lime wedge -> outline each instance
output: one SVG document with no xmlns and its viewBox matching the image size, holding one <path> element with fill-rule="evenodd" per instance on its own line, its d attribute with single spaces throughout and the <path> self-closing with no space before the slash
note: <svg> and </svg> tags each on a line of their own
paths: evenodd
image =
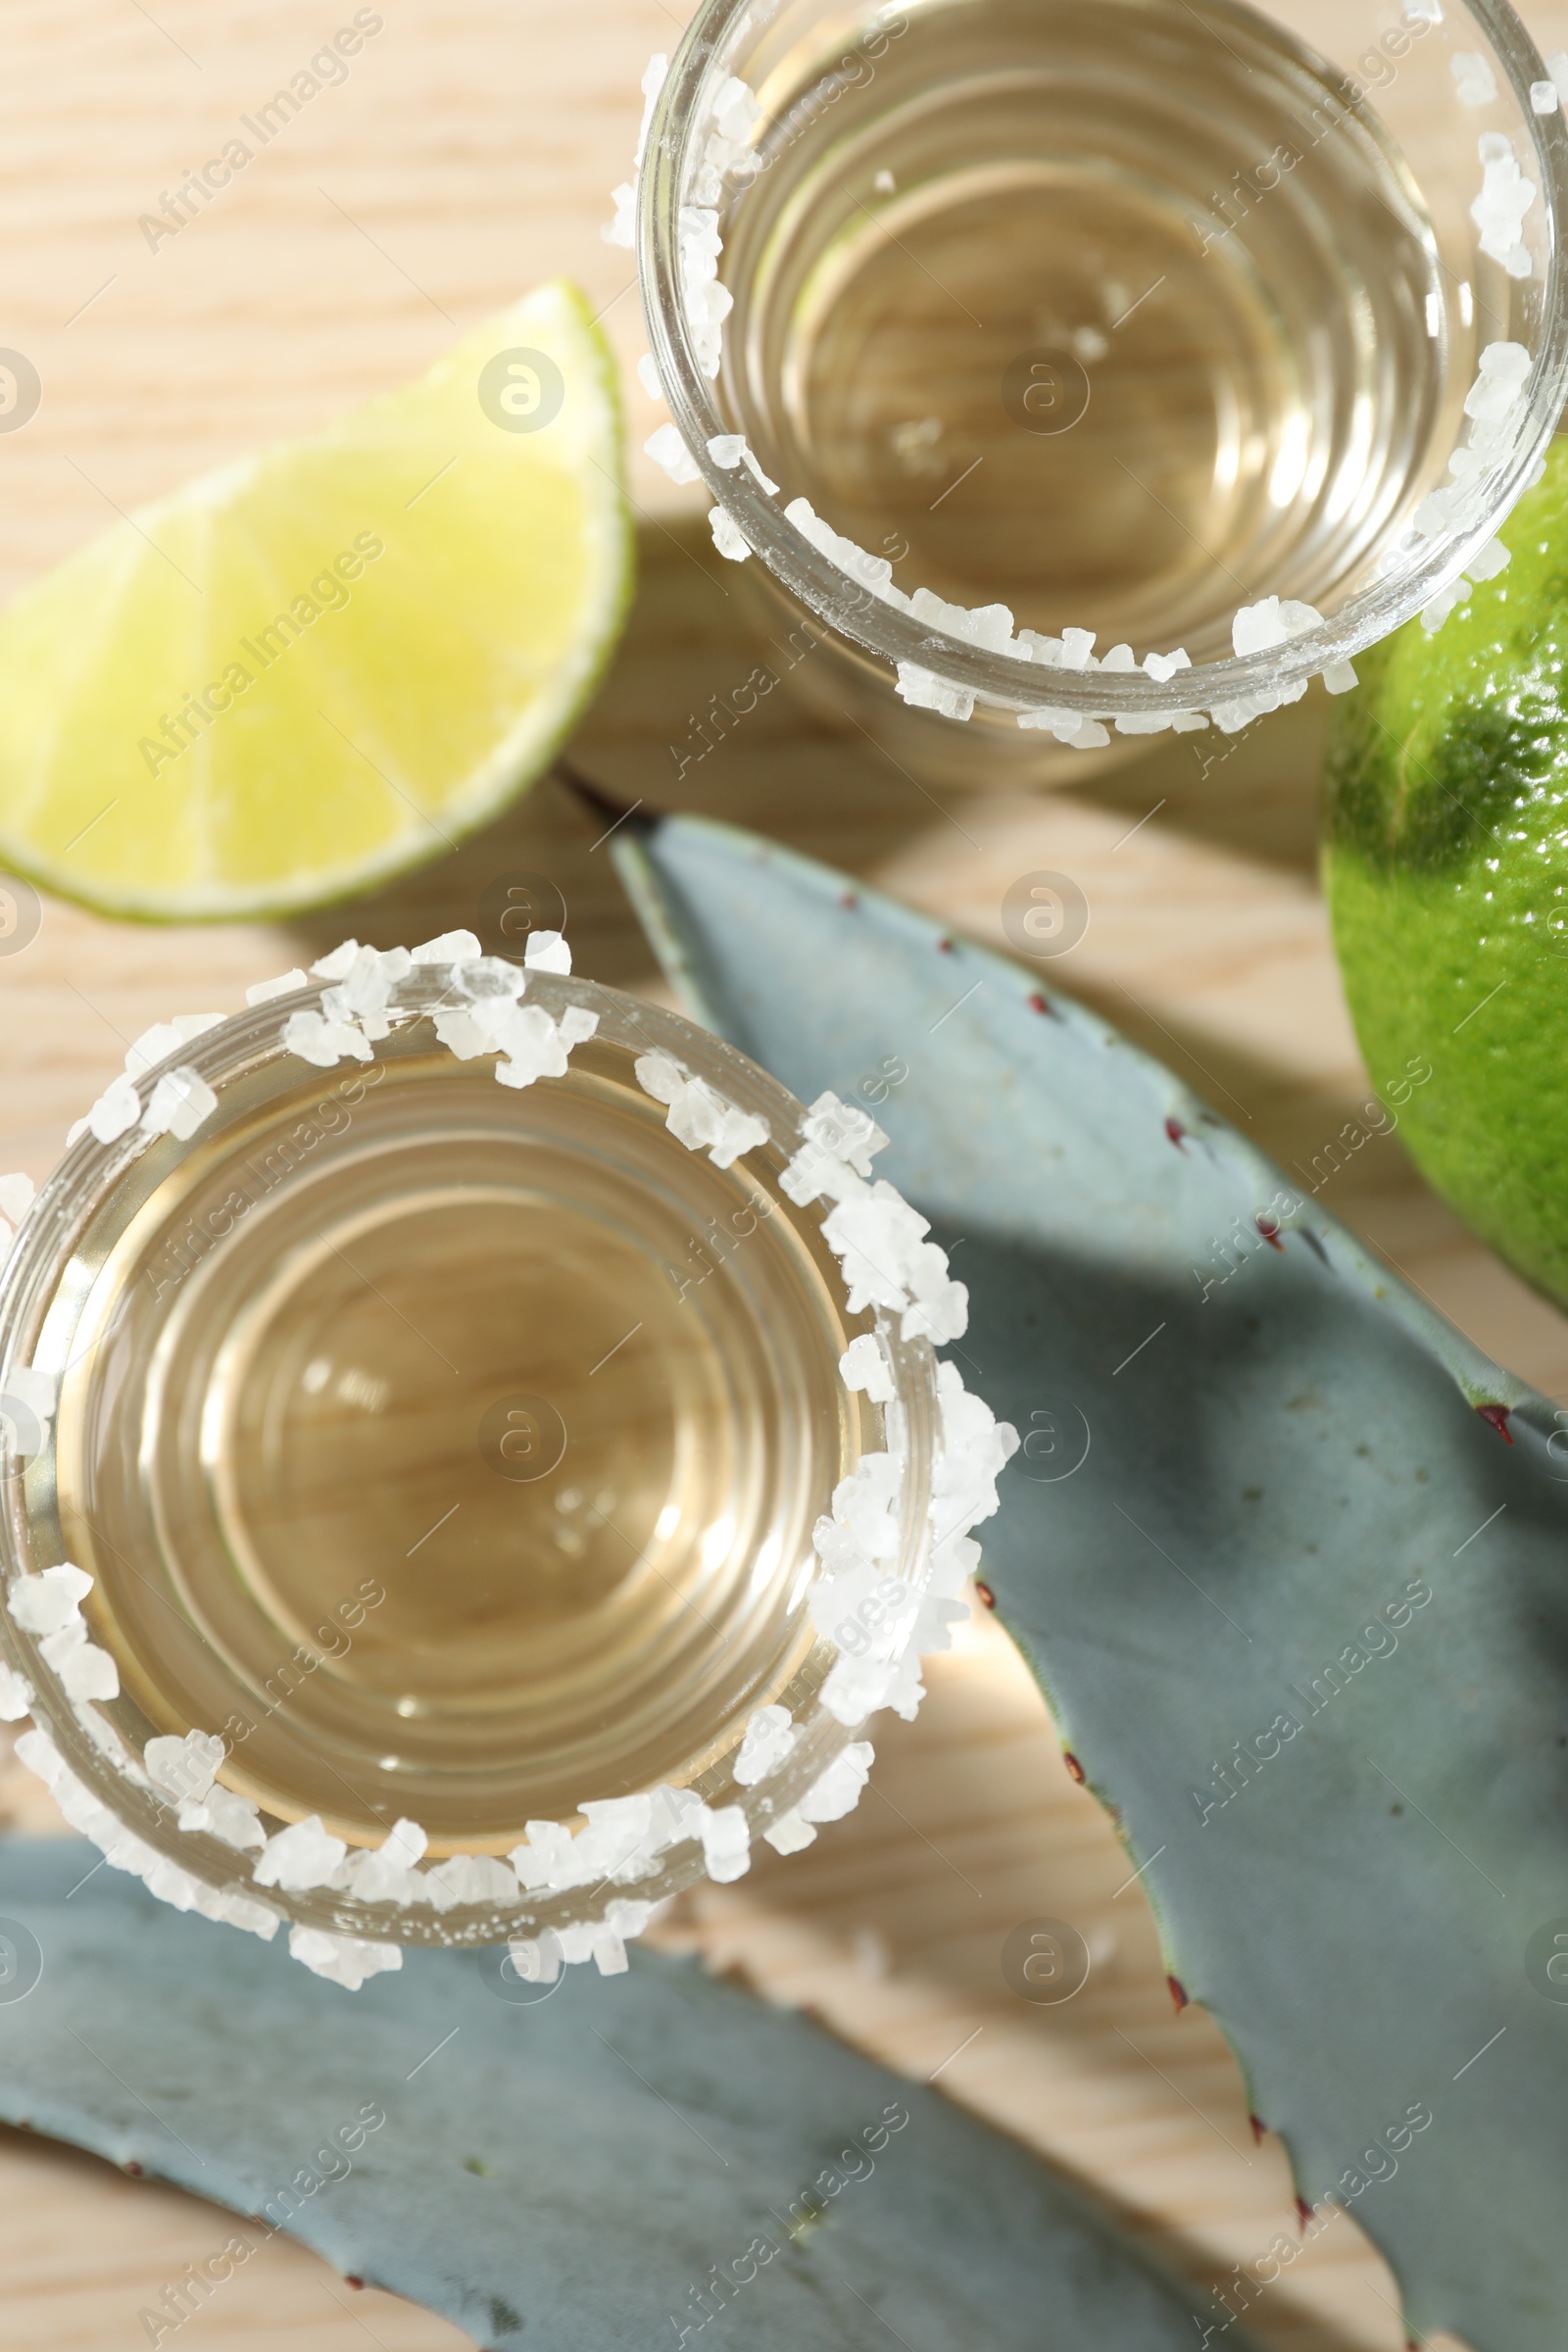
<svg viewBox="0 0 1568 2352">
<path fill-rule="evenodd" d="M 33 585 L 0 616 L 0 863 L 112 914 L 152 920 L 277 915 L 361 891 L 439 853 L 487 820 L 547 765 L 597 684 L 627 606 L 633 552 L 620 481 L 620 422 L 612 361 L 576 289 L 556 282 L 540 288 L 458 346 L 420 380 L 375 399 L 319 435 L 253 454 L 117 525 Z"/>
</svg>

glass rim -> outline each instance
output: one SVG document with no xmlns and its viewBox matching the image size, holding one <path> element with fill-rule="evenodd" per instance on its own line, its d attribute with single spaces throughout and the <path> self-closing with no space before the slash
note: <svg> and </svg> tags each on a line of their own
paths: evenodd
<svg viewBox="0 0 1568 2352">
<path fill-rule="evenodd" d="M 889 604 L 821 553 L 743 466 L 721 470 L 707 444 L 734 427 L 720 413 L 694 347 L 680 284 L 678 219 L 694 143 L 704 133 L 710 79 L 732 32 L 755 13 L 755 0 L 704 0 L 678 43 L 649 119 L 637 192 L 635 240 L 644 318 L 654 362 L 674 424 L 715 503 L 728 511 L 756 556 L 809 612 L 883 662 L 928 670 L 990 710 L 1022 712 L 1050 707 L 1110 717 L 1167 716 L 1278 694 L 1384 640 L 1452 583 L 1505 522 L 1558 425 L 1568 398 L 1568 307 L 1563 280 L 1568 228 L 1568 110 L 1538 117 L 1529 104 L 1530 85 L 1550 78 L 1531 35 L 1508 0 L 1456 0 L 1484 36 L 1531 133 L 1546 229 L 1542 338 L 1528 376 L 1513 459 L 1500 472 L 1482 521 L 1426 538 L 1421 560 L 1351 597 L 1338 614 L 1279 647 L 1194 664 L 1162 682 L 1142 671 L 1067 670 L 981 648 Z"/>
<path fill-rule="evenodd" d="M 608 1902 L 655 1903 L 707 1875 L 703 1847 L 694 1834 L 663 1848 L 638 1876 L 589 1889 L 519 1889 L 516 1905 L 493 1898 L 447 1907 L 368 1900 L 324 1885 L 298 1891 L 252 1882 L 259 1849 L 238 1850 L 207 1831 L 178 1828 L 176 1806 L 147 1776 L 139 1749 L 160 1726 L 117 1723 L 117 1709 L 142 1717 L 133 1699 L 74 1700 L 38 1649 L 41 1639 L 17 1624 L 0 1596 L 0 1657 L 32 1688 L 30 1714 L 73 1777 L 137 1839 L 220 1895 L 239 1896 L 288 1924 L 374 1943 L 487 1945 L 603 1923 Z M 187 1142 L 130 1131 L 105 1146 L 86 1133 L 66 1151 L 30 1204 L 0 1274 L 0 1397 L 30 1358 L 67 1266 L 95 1220 L 145 1159 L 157 1170 L 148 1191 L 219 1131 L 206 1121 Z M 781 1167 L 801 1149 L 804 1104 L 734 1046 L 676 1013 L 598 983 L 528 968 L 526 1001 L 556 1015 L 572 1005 L 599 1015 L 598 1039 L 630 1052 L 665 1051 L 768 1128 L 768 1143 L 744 1154 L 747 1165 L 794 1215 L 823 1217 L 831 1202 L 801 1208 L 779 1191 Z M 926 1338 L 902 1339 L 897 1311 L 870 1309 L 895 1390 L 891 1407 L 862 1400 L 882 1443 L 901 1455 L 899 1577 L 920 1595 L 929 1578 L 933 1545 L 928 1514 L 940 1425 L 936 1354 Z M 829 1668 L 845 1651 L 818 1632 L 798 1672 L 811 1674 L 808 1691 L 793 1714 L 799 1736 L 786 1761 L 756 1784 L 737 1784 L 732 1770 L 747 1728 L 742 1721 L 714 1760 L 685 1781 L 711 1808 L 738 1805 L 746 1812 L 749 1851 L 769 1826 L 789 1815 L 828 1767 L 863 1734 L 828 1711 L 820 1693 Z M 319 1010 L 330 982 L 323 979 L 237 1014 L 182 1045 L 134 1082 L 144 1100 L 172 1065 L 191 1069 L 222 1099 L 223 1086 L 277 1066 L 280 1094 L 298 1091 L 307 1072 L 326 1089 L 369 1066 L 357 1060 L 318 1069 L 286 1049 L 280 1031 L 292 1013 Z M 53 1414 L 34 1453 L 19 1451 L 11 1426 L 0 1418 L 0 1594 L 41 1567 L 32 1538 L 53 1523 Z M 393 989 L 394 1041 L 452 998 L 450 964 L 419 964 Z M 47 1461 L 45 1503 L 32 1499 L 23 1462 Z M 537 1088 L 570 1086 L 570 1063 L 564 1078 L 537 1080 Z M 442 1838 L 453 1853 L 475 1850 Z"/>
</svg>

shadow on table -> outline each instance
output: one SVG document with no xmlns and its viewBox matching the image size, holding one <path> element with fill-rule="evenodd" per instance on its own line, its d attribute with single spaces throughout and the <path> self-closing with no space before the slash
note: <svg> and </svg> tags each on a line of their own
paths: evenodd
<svg viewBox="0 0 1568 2352">
<path fill-rule="evenodd" d="M 760 662 L 782 667 L 729 585 L 701 519 L 680 518 L 639 526 L 639 583 L 628 624 L 607 679 L 565 757 L 617 802 L 713 815 L 765 833 L 827 862 L 864 874 L 892 859 L 906 841 L 940 821 L 944 801 L 961 809 L 966 795 L 927 793 L 851 727 L 837 727 L 780 686 L 737 721 L 735 704 Z M 600 840 L 605 824 L 552 775 L 458 850 L 368 897 L 299 919 L 290 927 L 312 956 L 337 944 L 349 920 L 358 937 L 384 948 L 457 927 L 480 928 L 484 896 L 519 874 L 551 884 L 567 906 L 579 970 L 614 985 L 648 973 L 651 961 Z M 1316 784 L 1326 705 L 1318 695 L 1237 737 L 1167 737 L 1136 760 L 1102 772 L 1091 760 L 1061 788 L 1140 816 L 1163 796 L 1160 821 L 1247 854 L 1308 869 L 1314 860 Z"/>
<path fill-rule="evenodd" d="M 639 530 L 639 585 L 628 626 L 604 686 L 565 755 L 571 765 L 619 803 L 711 814 L 781 838 L 807 854 L 861 872 L 877 863 L 934 816 L 923 795 L 848 729 L 836 732 L 784 689 L 770 691 L 740 722 L 715 718 L 715 706 L 728 707 L 768 651 L 753 635 L 726 584 L 705 525 L 674 522 Z M 552 774 L 458 851 L 367 898 L 301 918 L 290 927 L 310 956 L 323 953 L 351 928 L 360 939 L 381 947 L 422 939 L 459 926 L 483 930 L 481 904 L 510 877 L 532 875 L 559 892 L 567 908 L 577 969 L 614 985 L 649 974 L 653 963 L 600 839 L 607 823 Z"/>
</svg>

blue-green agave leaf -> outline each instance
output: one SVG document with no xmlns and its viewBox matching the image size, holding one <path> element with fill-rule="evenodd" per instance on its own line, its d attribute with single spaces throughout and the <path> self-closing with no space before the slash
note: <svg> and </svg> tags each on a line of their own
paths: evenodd
<svg viewBox="0 0 1568 2352">
<path fill-rule="evenodd" d="M 73 1838 L 0 1845 L 0 2114 L 255 2218 L 233 2225 L 214 2216 L 212 2256 L 143 2314 L 138 2341 L 172 2342 L 179 2314 L 201 2311 L 275 2228 L 287 2227 L 353 2279 L 379 2284 L 437 2310 L 496 2351 L 605 2352 L 710 2341 L 763 2352 L 858 2352 L 891 2332 L 915 2352 L 963 2352 L 980 2341 L 1005 2352 L 1193 2352 L 1196 2299 L 1150 2267 L 1108 2222 L 1032 2157 L 942 2099 L 846 2049 L 801 2020 L 707 1978 L 693 1965 L 639 1951 L 621 1978 L 569 1970 L 554 1989 L 502 1977 L 503 1954 L 417 1950 L 353 1996 L 306 1973 L 284 1951 L 169 1909 Z"/>
<path fill-rule="evenodd" d="M 1452 2328 L 1486 2352 L 1536 2352 L 1562 2339 L 1568 2305 L 1568 2234 L 1559 2222 L 1567 2154 L 1568 1833 L 1568 1441 L 1547 1401 L 1491 1363 L 1158 1063 L 1027 970 L 830 871 L 731 828 L 677 817 L 617 840 L 620 867 L 658 952 L 693 1010 L 809 1101 L 824 1087 L 868 1104 L 894 1141 L 876 1164 L 928 1215 L 971 1294 L 970 1330 L 955 1352 L 967 1381 L 1024 1436 L 985 1541 L 988 1580 L 1090 1783 L 1113 1807 L 1156 1907 L 1173 1977 L 1215 2014 L 1244 2062 L 1256 2113 L 1285 2136 L 1304 2202 L 1348 2207 L 1394 2262 L 1415 2328 Z"/>
</svg>

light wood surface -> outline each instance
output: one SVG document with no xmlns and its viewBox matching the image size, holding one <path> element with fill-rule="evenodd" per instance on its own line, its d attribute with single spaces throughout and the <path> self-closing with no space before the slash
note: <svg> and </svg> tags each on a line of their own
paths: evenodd
<svg viewBox="0 0 1568 2352">
<path fill-rule="evenodd" d="M 635 135 L 642 65 L 679 29 L 662 0 L 391 0 L 345 85 L 325 89 L 208 213 L 151 253 L 136 220 L 311 55 L 353 9 L 119 0 L 13 0 L 0 24 L 0 341 L 31 356 L 46 386 L 38 416 L 0 443 L 0 594 L 8 595 L 123 509 L 268 436 L 313 427 L 355 399 L 421 368 L 461 331 L 542 276 L 564 271 L 586 287 L 623 360 L 634 448 L 659 419 L 630 371 L 643 343 L 627 258 L 598 236 Z M 920 1722 L 884 1737 L 870 1794 L 806 1855 L 683 1898 L 662 1932 L 780 2000 L 811 2006 L 841 2034 L 954 2096 L 1098 2185 L 1148 2242 L 1199 2282 L 1217 2280 L 1296 2224 L 1282 2149 L 1250 2134 L 1239 2072 L 1207 2017 L 1171 2012 L 1148 1907 L 1104 1817 L 1067 1777 L 1041 1698 L 993 1623 L 982 1619 L 936 1669 Z M 724 813 L 851 868 L 998 943 L 1002 896 L 1016 874 L 1047 866 L 1075 876 L 1093 907 L 1089 934 L 1059 976 L 1174 1066 L 1287 1167 L 1304 1167 L 1367 1098 L 1314 880 L 1314 797 L 1323 710 L 1315 699 L 1255 728 L 1217 760 L 1188 738 L 1054 795 L 973 795 L 939 806 L 877 755 L 775 696 L 675 785 L 690 713 L 745 677 L 754 660 L 706 532 L 639 457 L 642 584 L 624 648 L 573 758 L 623 797 Z M 41 1175 L 138 1030 L 177 1008 L 238 1006 L 245 986 L 354 930 L 383 946 L 468 920 L 489 877 L 521 866 L 549 872 L 566 895 L 579 969 L 621 985 L 653 986 L 650 961 L 590 824 L 548 783 L 481 841 L 375 902 L 291 930 L 124 930 L 52 902 L 27 952 L 0 962 L 0 1163 Z M 215 2217 L 196 2201 L 19 2134 L 0 2134 L 0 2292 L 10 2352 L 124 2352 L 146 2341 L 137 2311 L 211 2243 Z M 1387 1136 L 1356 1152 L 1322 1197 L 1489 1351 L 1568 1401 L 1568 1327 L 1464 1232 Z M 346 2284 L 303 2249 L 278 2240 L 182 2331 L 196 2352 L 290 2340 L 303 2352 L 430 2352 L 465 2339 L 430 2315 Z M 1256 2333 L 1295 2352 L 1391 2352 L 1402 2342 L 1388 2271 L 1342 2217 L 1255 2308 Z M 1086 1993 L 1060 2010 L 1029 2008 L 1006 1990 L 998 1952 L 1012 1925 L 1045 1914 L 1076 1921 L 1097 1962 Z M 14 1763 L 0 1772 L 0 1806 L 18 1829 L 48 1827 L 48 1802 Z"/>
</svg>

